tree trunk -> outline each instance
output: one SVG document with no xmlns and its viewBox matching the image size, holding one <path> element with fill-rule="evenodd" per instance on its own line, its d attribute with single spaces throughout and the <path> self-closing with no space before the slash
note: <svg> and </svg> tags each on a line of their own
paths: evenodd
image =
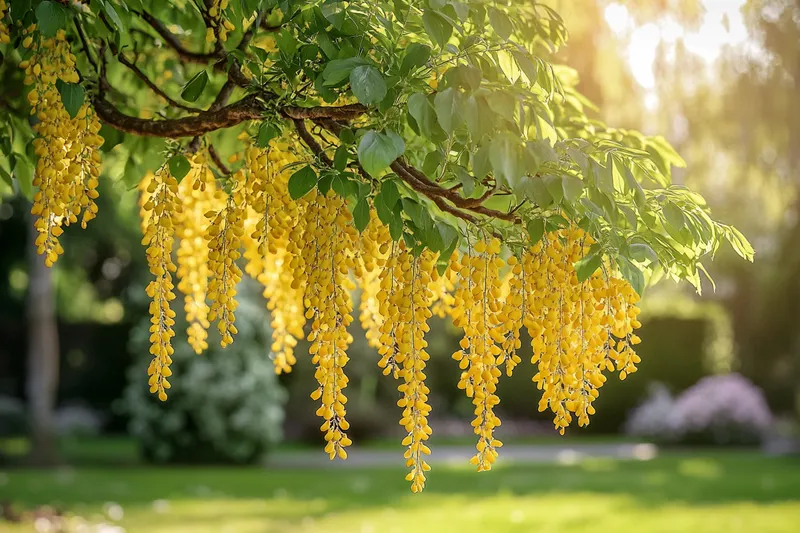
<svg viewBox="0 0 800 533">
<path fill-rule="evenodd" d="M 36 466 L 46 466 L 56 464 L 59 459 L 54 424 L 54 412 L 57 396 L 59 372 L 59 345 L 53 293 L 52 270 L 45 266 L 43 257 L 37 254 L 34 242 L 38 233 L 31 222 L 28 256 L 29 270 L 29 289 L 27 307 L 28 339 L 27 374 L 26 392 L 28 401 L 30 428 L 32 440 L 29 461 Z"/>
</svg>

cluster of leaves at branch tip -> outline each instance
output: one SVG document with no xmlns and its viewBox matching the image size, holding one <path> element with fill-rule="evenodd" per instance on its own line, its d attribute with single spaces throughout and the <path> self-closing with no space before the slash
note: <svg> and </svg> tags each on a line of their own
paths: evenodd
<svg viewBox="0 0 800 533">
<path fill-rule="evenodd" d="M 330 458 L 346 458 L 349 444 L 346 387 L 354 288 L 361 291 L 359 318 L 386 374 L 396 377 L 411 490 L 423 490 L 427 474 L 429 390 L 425 382 L 427 320 L 434 314 L 449 318 L 465 333 L 453 362 L 461 387 L 474 404 L 477 470 L 489 470 L 499 454 L 501 377 L 519 365 L 520 330 L 531 337 L 541 410 L 550 410 L 561 433 L 574 421 L 586 426 L 608 372 L 635 373 L 639 299 L 647 286 L 663 278 L 689 281 L 700 291 L 703 263 L 727 241 L 740 256 L 752 261 L 754 250 L 738 230 L 713 218 L 703 197 L 672 182 L 672 169 L 685 163 L 664 138 L 618 129 L 589 118 L 573 72 L 553 59 L 568 35 L 561 16 L 545 3 L 504 0 L 353 1 L 251 0 L 176 3 L 159 0 L 97 0 L 67 3 L 53 0 L 0 0 L 0 43 L 5 61 L 19 65 L 21 100 L 0 117 L 0 186 L 21 192 L 33 201 L 38 249 L 50 266 L 64 253 L 59 238 L 70 224 L 90 222 L 96 215 L 100 171 L 140 194 L 143 241 L 151 273 L 150 390 L 164 400 L 170 388 L 177 292 L 183 297 L 189 343 L 200 354 L 207 346 L 207 331 L 214 323 L 224 347 L 236 341 L 237 282 L 245 272 L 261 283 L 272 318 L 272 355 L 277 373 L 291 371 L 299 338 L 307 336 L 317 384 L 313 394 Z"/>
</svg>

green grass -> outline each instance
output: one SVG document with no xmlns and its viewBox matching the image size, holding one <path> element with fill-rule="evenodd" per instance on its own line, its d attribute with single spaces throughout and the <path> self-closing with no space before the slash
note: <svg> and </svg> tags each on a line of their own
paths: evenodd
<svg viewBox="0 0 800 533">
<path fill-rule="evenodd" d="M 796 459 L 767 458 L 754 453 L 707 452 L 689 455 L 666 455 L 647 462 L 598 460 L 575 465 L 511 465 L 478 475 L 470 469 L 434 467 L 423 495 L 411 495 L 401 469 L 338 468 L 321 470 L 304 469 L 208 468 L 91 468 L 55 471 L 10 470 L 0 477 L 0 502 L 9 499 L 26 508 L 50 503 L 90 519 L 100 519 L 105 504 L 116 501 L 125 511 L 120 524 L 130 532 L 175 533 L 248 532 L 325 533 L 363 532 L 466 533 L 544 532 L 683 533 L 795 533 L 800 522 L 800 463 Z M 31 526 L 0 524 L 1 533 L 29 531 Z"/>
</svg>

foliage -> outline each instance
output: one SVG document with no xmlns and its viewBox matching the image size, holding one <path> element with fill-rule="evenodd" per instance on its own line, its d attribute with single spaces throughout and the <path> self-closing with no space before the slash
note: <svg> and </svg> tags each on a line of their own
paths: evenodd
<svg viewBox="0 0 800 533">
<path fill-rule="evenodd" d="M 315 392 L 330 457 L 347 457 L 346 356 L 353 310 L 351 272 L 369 298 L 362 314 L 386 372 L 399 378 L 409 480 L 416 492 L 424 486 L 428 404 L 424 377 L 427 321 L 432 303 L 465 331 L 460 350 L 453 355 L 462 371 L 459 385 L 474 403 L 477 469 L 489 469 L 502 443 L 493 436 L 499 377 L 517 366 L 521 327 L 531 334 L 538 371 L 533 380 L 544 393 L 539 409 L 550 409 L 561 432 L 574 419 L 586 426 L 606 370 L 618 370 L 622 379 L 635 370 L 639 299 L 647 283 L 663 277 L 689 280 L 699 291 L 703 260 L 727 240 L 740 256 L 753 260 L 753 248 L 736 228 L 712 220 L 703 197 L 671 182 L 672 167 L 684 162 L 665 139 L 609 127 L 586 116 L 588 102 L 576 91 L 573 71 L 550 60 L 565 42 L 567 31 L 559 14 L 545 4 L 510 1 L 363 2 L 278 0 L 192 3 L 154 0 L 94 0 L 88 4 L 40 0 L 12 3 L 2 19 L 11 36 L 6 56 L 25 73 L 26 96 L 6 118 L 1 147 L 8 158 L 7 181 L 33 199 L 39 250 L 50 265 L 60 257 L 63 227 L 94 219 L 102 153 L 141 194 L 142 230 L 151 274 L 150 390 L 164 400 L 171 385 L 176 288 L 183 294 L 193 349 L 204 350 L 206 329 L 215 321 L 224 347 L 234 341 L 241 250 L 249 273 L 262 283 L 272 311 L 277 372 L 291 370 L 294 348 L 306 322 L 319 387 Z M 23 119 L 31 108 L 34 139 Z M 226 165 L 218 151 L 231 152 Z M 125 91 L 133 83 L 144 90 Z"/>
<path fill-rule="evenodd" d="M 183 342 L 175 348 L 174 364 L 184 377 L 172 389 L 169 403 L 156 401 L 147 391 L 145 375 L 140 365 L 150 357 L 143 357 L 147 352 L 148 340 L 147 325 L 143 322 L 132 333 L 129 350 L 137 355 L 129 371 L 129 382 L 122 401 L 124 409 L 130 416 L 129 428 L 147 458 L 156 462 L 173 462 L 247 463 L 259 460 L 281 437 L 285 394 L 276 379 L 272 364 L 262 349 L 269 335 L 264 325 L 269 317 L 250 281 L 241 292 L 242 304 L 246 311 L 239 322 L 240 331 L 237 350 L 229 353 L 216 346 L 212 347 L 201 357 L 195 357 L 189 345 Z"/>
</svg>

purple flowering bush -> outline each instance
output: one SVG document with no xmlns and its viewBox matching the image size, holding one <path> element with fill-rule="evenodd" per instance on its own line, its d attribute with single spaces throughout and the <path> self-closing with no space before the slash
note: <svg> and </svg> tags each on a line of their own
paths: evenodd
<svg viewBox="0 0 800 533">
<path fill-rule="evenodd" d="M 646 401 L 631 413 L 626 428 L 628 433 L 637 436 L 651 438 L 658 441 L 685 444 L 746 445 L 759 444 L 773 426 L 773 417 L 761 390 L 741 375 L 733 373 L 704 378 L 673 400 L 665 388 L 656 389 Z"/>
</svg>

